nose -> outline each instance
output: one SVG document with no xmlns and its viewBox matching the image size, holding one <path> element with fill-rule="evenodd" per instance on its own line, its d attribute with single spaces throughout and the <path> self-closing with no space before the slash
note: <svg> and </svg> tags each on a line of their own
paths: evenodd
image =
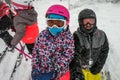
<svg viewBox="0 0 120 80">
<path fill-rule="evenodd" d="M 83 19 L 83 24 L 88 24 L 86 23 L 94 24 L 95 23 L 95 19 L 91 18 L 86 18 L 88 19 Z"/>
<path fill-rule="evenodd" d="M 54 24 L 52 27 L 57 28 L 58 26 Z"/>
<path fill-rule="evenodd" d="M 91 24 L 89 23 L 87 23 L 86 26 L 91 26 Z"/>
</svg>

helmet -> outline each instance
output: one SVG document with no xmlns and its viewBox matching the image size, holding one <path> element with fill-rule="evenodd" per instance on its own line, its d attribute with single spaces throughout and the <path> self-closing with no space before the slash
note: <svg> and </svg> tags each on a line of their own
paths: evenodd
<svg viewBox="0 0 120 80">
<path fill-rule="evenodd" d="M 96 20 L 96 15 L 94 11 L 90 9 L 85 9 L 83 10 L 79 13 L 78 20 L 81 20 L 85 18 L 95 18 Z"/>
<path fill-rule="evenodd" d="M 51 5 L 53 6 L 49 7 L 46 13 L 46 18 L 47 16 L 47 15 L 52 14 L 57 14 L 65 17 L 68 22 L 70 19 L 70 15 L 68 9 L 61 5 L 57 4 L 55 5 Z"/>
<path fill-rule="evenodd" d="M 87 33 L 89 33 L 93 32 L 96 28 L 96 15 L 94 11 L 90 9 L 85 9 L 83 10 L 79 13 L 78 18 L 79 25 L 81 30 Z M 94 27 L 90 30 L 89 31 L 84 28 L 83 25 L 83 19 L 85 19 L 86 18 L 94 18 L 95 20 Z"/>
</svg>

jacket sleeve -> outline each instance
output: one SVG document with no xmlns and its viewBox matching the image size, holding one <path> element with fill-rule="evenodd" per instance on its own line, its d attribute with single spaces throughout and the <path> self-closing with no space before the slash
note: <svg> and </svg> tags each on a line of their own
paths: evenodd
<svg viewBox="0 0 120 80">
<path fill-rule="evenodd" d="M 104 65 L 106 61 L 108 54 L 109 49 L 109 45 L 108 40 L 106 34 L 105 35 L 105 40 L 104 44 L 101 48 L 101 52 L 97 60 L 91 69 L 90 68 L 91 73 L 96 74 L 100 72 Z"/>
<path fill-rule="evenodd" d="M 84 80 L 84 76 L 82 71 L 80 59 L 80 53 L 81 51 L 79 39 L 75 33 L 74 34 L 74 39 L 75 43 L 74 41 L 75 47 L 75 52 L 74 57 L 72 61 L 69 66 L 70 66 L 70 74 L 71 80 L 75 80 L 77 78 L 81 80 Z"/>
<path fill-rule="evenodd" d="M 34 9 L 33 7 L 33 9 L 20 11 L 16 12 L 19 14 L 15 16 L 13 20 L 15 31 L 16 29 L 15 37 L 14 35 L 12 42 L 11 40 L 11 44 L 16 46 L 25 35 L 26 31 L 26 26 L 28 26 L 34 24 L 36 21 L 37 23 L 37 13 Z"/>
</svg>

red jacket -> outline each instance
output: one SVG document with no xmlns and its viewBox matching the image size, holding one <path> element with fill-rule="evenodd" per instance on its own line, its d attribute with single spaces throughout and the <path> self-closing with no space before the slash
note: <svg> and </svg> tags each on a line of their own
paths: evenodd
<svg viewBox="0 0 120 80">
<path fill-rule="evenodd" d="M 26 31 L 25 35 L 22 39 L 23 42 L 27 44 L 30 44 L 35 42 L 36 38 L 37 37 L 39 33 L 38 24 L 36 23 L 32 24 L 34 25 L 26 26 Z"/>
</svg>

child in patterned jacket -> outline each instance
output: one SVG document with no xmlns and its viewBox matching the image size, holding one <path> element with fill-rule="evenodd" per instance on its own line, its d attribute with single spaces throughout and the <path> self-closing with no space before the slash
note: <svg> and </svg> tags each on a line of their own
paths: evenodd
<svg viewBox="0 0 120 80">
<path fill-rule="evenodd" d="M 65 80 L 70 80 L 69 71 L 69 63 L 72 61 L 74 52 L 74 42 L 73 37 L 69 29 L 69 24 L 70 16 L 68 11 L 64 6 L 57 4 L 55 5 L 51 5 L 53 6 L 49 7 L 46 13 L 46 19 L 47 25 L 48 27 L 44 30 L 42 31 L 38 37 L 34 47 L 33 49 L 32 56 L 33 56 L 32 63 L 32 80 Z M 65 74 L 68 76 L 64 76 Z M 63 76 L 65 77 L 63 78 L 62 78 Z"/>
</svg>

